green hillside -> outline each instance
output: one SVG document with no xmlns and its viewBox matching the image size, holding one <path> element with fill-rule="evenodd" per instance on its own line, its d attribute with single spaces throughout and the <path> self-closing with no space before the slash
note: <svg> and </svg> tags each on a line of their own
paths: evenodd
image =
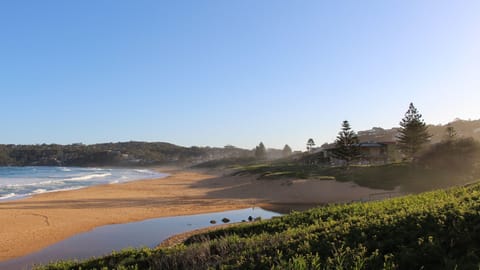
<svg viewBox="0 0 480 270">
<path fill-rule="evenodd" d="M 480 263 L 480 183 L 465 187 L 459 187 L 375 202 L 328 206 L 295 213 L 271 220 L 241 225 L 192 237 L 185 243 L 171 248 L 132 250 L 80 263 L 57 263 L 40 269 L 298 269 L 479 269 Z"/>
<path fill-rule="evenodd" d="M 201 147 L 184 147 L 168 143 L 160 142 L 139 142 L 131 141 L 129 142 L 108 143 L 88 145 L 79 144 L 64 145 L 52 144 L 30 145 L 4 145 L 0 144 L 0 166 L 110 166 L 138 166 L 161 165 L 174 163 L 176 165 L 190 165 L 217 159 L 232 158 L 242 158 L 253 156 L 252 151 L 229 146 L 223 148 Z"/>
</svg>

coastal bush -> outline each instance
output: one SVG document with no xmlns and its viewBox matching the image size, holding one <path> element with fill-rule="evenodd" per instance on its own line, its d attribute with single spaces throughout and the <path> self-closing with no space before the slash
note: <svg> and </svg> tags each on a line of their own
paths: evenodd
<svg viewBox="0 0 480 270">
<path fill-rule="evenodd" d="M 132 266 L 140 269 L 468 269 L 479 269 L 480 263 L 480 183 L 467 186 L 435 191 L 382 201 L 339 205 L 331 205 L 302 212 L 296 212 L 276 219 L 235 226 L 190 237 L 185 243 L 170 248 L 131 250 L 80 263 L 58 264 L 46 266 L 40 269 L 127 269 Z"/>
<path fill-rule="evenodd" d="M 281 163 L 277 162 L 245 166 L 234 173 L 234 175 L 256 175 L 259 180 L 273 180 L 285 178 L 293 178 L 319 180 L 334 180 L 344 182 L 354 182 L 360 186 L 374 189 L 393 190 L 399 186 L 403 192 L 420 192 L 469 183 L 480 177 L 480 147 L 477 142 L 472 142 L 476 147 L 469 148 L 470 140 L 456 142 L 453 150 L 447 148 L 450 152 L 446 151 L 444 147 L 436 146 L 422 156 L 417 163 L 395 163 L 380 165 L 354 165 L 346 169 L 342 167 L 320 166 L 312 166 L 294 162 L 288 163 Z M 451 162 L 448 160 L 456 160 Z"/>
<path fill-rule="evenodd" d="M 437 170 L 440 170 L 444 173 L 448 173 L 454 171 L 458 171 L 466 173 L 470 173 L 477 167 L 480 162 L 480 143 L 471 138 L 462 138 L 460 139 L 454 139 L 445 141 L 435 144 L 419 158 L 418 163 L 426 167 Z"/>
<path fill-rule="evenodd" d="M 141 142 L 129 141 L 131 142 L 107 143 L 90 145 L 78 144 L 64 145 L 52 144 L 30 145 L 0 145 L 0 165 L 7 166 L 60 166 L 146 166 L 175 163 L 175 164 L 190 165 L 195 164 L 202 160 L 207 161 L 215 158 L 220 159 L 225 158 L 245 162 L 249 157 L 253 157 L 253 152 L 249 150 L 237 148 L 232 146 L 222 148 L 200 147 L 184 147 L 162 142 Z"/>
</svg>

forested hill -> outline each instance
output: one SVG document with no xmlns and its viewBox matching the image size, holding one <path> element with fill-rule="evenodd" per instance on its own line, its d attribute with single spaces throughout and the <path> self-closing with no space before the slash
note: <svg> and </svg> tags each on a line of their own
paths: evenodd
<svg viewBox="0 0 480 270">
<path fill-rule="evenodd" d="M 480 120 L 465 120 L 457 119 L 445 125 L 428 125 L 428 132 L 432 134 L 431 143 L 436 143 L 440 141 L 445 137 L 447 125 L 454 128 L 457 134 L 457 137 L 471 137 L 475 139 L 480 141 Z M 398 128 L 385 129 L 378 127 L 371 128 L 373 129 L 358 132 L 359 139 L 363 142 L 366 141 L 374 141 L 378 142 L 391 141 L 395 141 L 398 132 Z"/>
<path fill-rule="evenodd" d="M 53 144 L 31 145 L 0 145 L 0 166 L 32 166 L 39 165 L 62 166 L 143 166 L 167 164 L 172 163 L 189 165 L 215 159 L 253 156 L 252 151 L 229 146 L 222 148 L 200 147 L 184 147 L 162 142 L 121 142 L 117 143 L 109 143 L 89 145 L 79 144 L 63 145 Z"/>
</svg>

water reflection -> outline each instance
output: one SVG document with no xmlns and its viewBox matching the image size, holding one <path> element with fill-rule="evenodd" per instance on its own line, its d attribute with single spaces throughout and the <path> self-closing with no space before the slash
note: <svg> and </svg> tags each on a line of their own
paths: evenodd
<svg viewBox="0 0 480 270">
<path fill-rule="evenodd" d="M 232 222 L 241 222 L 248 219 L 250 215 L 253 218 L 260 217 L 265 220 L 281 214 L 259 208 L 250 208 L 246 209 L 204 214 L 151 219 L 138 222 L 110 225 L 100 227 L 88 232 L 76 235 L 63 241 L 59 242 L 40 251 L 26 256 L 0 263 L 0 269 L 30 269 L 33 264 L 44 264 L 53 261 L 72 259 L 84 259 L 108 254 L 115 250 L 119 250 L 130 247 L 154 247 L 164 240 L 173 235 L 188 231 L 212 226 L 211 221 L 215 220 L 217 224 L 223 224 L 222 219 L 227 218 Z"/>
</svg>

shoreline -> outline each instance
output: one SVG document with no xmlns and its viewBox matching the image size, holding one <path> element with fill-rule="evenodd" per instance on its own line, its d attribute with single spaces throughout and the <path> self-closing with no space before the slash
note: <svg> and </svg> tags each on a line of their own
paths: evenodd
<svg viewBox="0 0 480 270">
<path fill-rule="evenodd" d="M 185 197 L 184 189 L 193 184 L 215 176 L 195 172 L 181 171 L 177 169 L 167 169 L 158 168 L 154 169 L 171 175 L 163 178 L 138 180 L 122 183 L 99 185 L 73 190 L 37 194 L 30 197 L 12 201 L 0 202 L 0 216 L 2 220 L 0 227 L 0 262 L 5 261 L 33 253 L 55 243 L 77 234 L 89 231 L 100 226 L 140 221 L 152 218 L 178 216 L 232 210 L 251 207 L 251 203 L 247 201 L 207 200 L 201 198 L 207 190 L 190 191 Z"/>
<path fill-rule="evenodd" d="M 164 178 L 169 175 L 161 172 L 154 167 L 145 168 L 141 167 L 124 168 L 118 167 L 80 167 L 46 166 L 34 166 L 16 167 L 0 166 L 0 169 L 13 169 L 19 168 L 33 170 L 32 173 L 41 173 L 38 177 L 29 178 L 28 176 L 24 179 L 20 176 L 20 183 L 12 182 L 1 183 L 7 187 L 12 186 L 17 186 L 24 189 L 16 190 L 11 189 L 9 194 L 0 194 L 0 203 L 25 199 L 41 194 L 56 192 L 68 191 L 86 188 L 93 186 L 122 183 L 141 180 Z M 46 176 L 44 174 L 60 174 L 64 175 L 52 177 Z M 35 181 L 30 182 L 29 179 L 34 179 Z M 76 184 L 66 184 L 74 182 Z M 58 185 L 59 180 L 62 184 Z M 69 174 L 73 170 L 73 174 Z"/>
<path fill-rule="evenodd" d="M 0 202 L 0 216 L 2 220 L 0 227 L 0 262 L 30 254 L 74 235 L 89 231 L 100 226 L 133 222 L 154 218 L 201 214 L 255 207 L 260 207 L 278 212 L 288 212 L 295 205 L 307 208 L 333 202 L 347 202 L 363 198 L 380 191 L 357 186 L 352 183 L 345 183 L 333 181 L 304 180 L 298 181 L 284 180 L 265 181 L 256 179 L 256 176 L 230 176 L 223 171 L 218 172 L 159 167 L 150 169 L 169 174 L 167 177 L 155 179 L 145 179 L 128 182 L 93 186 L 80 189 L 39 194 L 28 198 L 4 202 Z"/>
</svg>

